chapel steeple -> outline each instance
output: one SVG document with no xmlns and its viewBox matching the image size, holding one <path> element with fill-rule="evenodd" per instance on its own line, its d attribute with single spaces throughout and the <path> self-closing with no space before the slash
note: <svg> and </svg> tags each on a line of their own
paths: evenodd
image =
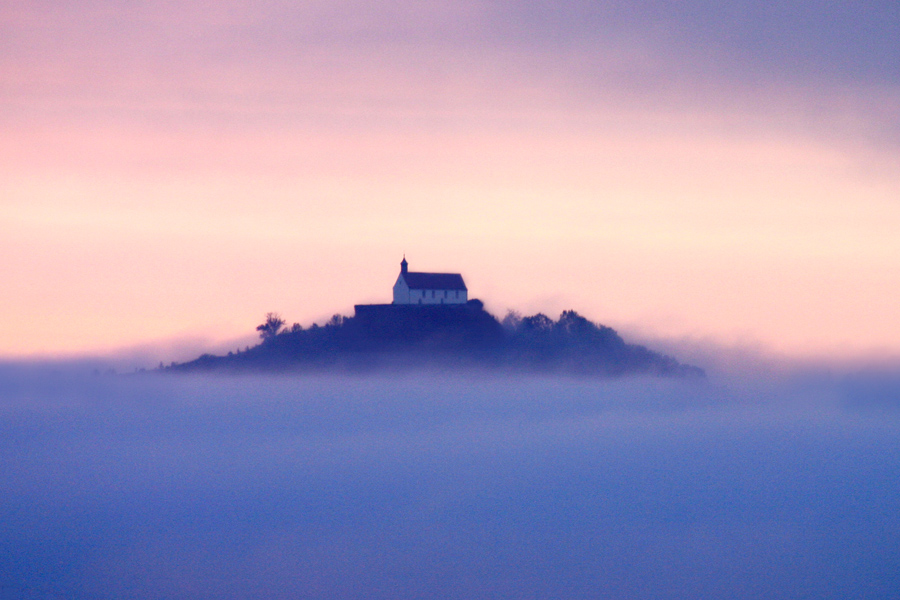
<svg viewBox="0 0 900 600">
<path fill-rule="evenodd" d="M 401 268 L 401 274 L 407 274 L 408 270 L 408 263 L 405 258 L 405 253 L 400 264 Z"/>
</svg>

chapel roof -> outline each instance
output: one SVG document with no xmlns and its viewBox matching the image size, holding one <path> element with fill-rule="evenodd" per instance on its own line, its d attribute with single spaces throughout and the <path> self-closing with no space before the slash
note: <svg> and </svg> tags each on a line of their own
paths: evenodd
<svg viewBox="0 0 900 600">
<path fill-rule="evenodd" d="M 436 273 L 408 272 L 401 275 L 410 289 L 429 289 L 452 290 L 468 290 L 461 275 L 456 273 Z"/>
</svg>

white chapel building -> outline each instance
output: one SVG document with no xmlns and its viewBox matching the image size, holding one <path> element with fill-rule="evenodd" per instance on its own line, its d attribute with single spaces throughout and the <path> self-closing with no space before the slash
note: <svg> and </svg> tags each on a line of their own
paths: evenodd
<svg viewBox="0 0 900 600">
<path fill-rule="evenodd" d="M 401 271 L 397 280 L 393 287 L 393 304 L 398 305 L 437 304 L 465 304 L 467 300 L 467 288 L 461 275 L 457 273 L 434 273 L 408 272 L 408 264 L 404 256 L 401 265 Z"/>
</svg>

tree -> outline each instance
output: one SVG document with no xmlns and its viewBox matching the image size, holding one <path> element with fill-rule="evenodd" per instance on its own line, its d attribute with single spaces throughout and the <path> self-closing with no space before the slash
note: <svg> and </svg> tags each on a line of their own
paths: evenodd
<svg viewBox="0 0 900 600">
<path fill-rule="evenodd" d="M 513 333 L 517 331 L 522 322 L 522 318 L 521 314 L 513 310 L 511 308 L 501 322 L 502 327 L 509 332 Z"/>
<path fill-rule="evenodd" d="M 569 336 L 584 336 L 594 332 L 597 330 L 596 326 L 573 310 L 567 310 L 562 312 L 560 317 L 555 326 L 558 330 Z"/>
<path fill-rule="evenodd" d="M 525 329 L 532 331 L 543 332 L 545 333 L 551 331 L 554 325 L 554 321 L 542 313 L 538 313 L 535 315 L 523 318 L 521 322 Z"/>
<path fill-rule="evenodd" d="M 265 342 L 274 338 L 285 324 L 285 320 L 281 318 L 278 313 L 270 312 L 266 314 L 266 321 L 255 329 L 260 332 L 260 338 Z"/>
</svg>

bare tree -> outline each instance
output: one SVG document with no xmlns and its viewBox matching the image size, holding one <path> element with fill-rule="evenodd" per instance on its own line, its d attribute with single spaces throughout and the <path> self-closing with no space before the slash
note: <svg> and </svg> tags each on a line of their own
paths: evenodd
<svg viewBox="0 0 900 600">
<path fill-rule="evenodd" d="M 269 312 L 266 316 L 266 321 L 255 329 L 260 332 L 260 337 L 264 342 L 273 339 L 278 333 L 285 323 L 285 320 L 281 318 L 279 314 L 274 312 Z"/>
</svg>

